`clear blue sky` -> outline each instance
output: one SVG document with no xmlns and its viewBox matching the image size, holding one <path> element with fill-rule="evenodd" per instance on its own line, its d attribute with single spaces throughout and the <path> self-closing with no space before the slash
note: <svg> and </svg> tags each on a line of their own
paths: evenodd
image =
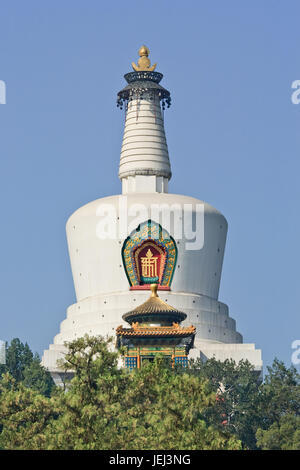
<svg viewBox="0 0 300 470">
<path fill-rule="evenodd" d="M 9 340 L 17 336 L 41 354 L 57 333 L 67 307 L 75 298 L 65 235 L 65 221 L 74 210 L 93 199 L 121 192 L 117 174 L 124 116 L 116 107 L 116 94 L 124 85 L 123 74 L 130 71 L 130 63 L 137 60 L 137 50 L 143 42 L 150 48 L 152 60 L 164 75 L 163 85 L 171 91 L 173 102 L 166 114 L 166 129 L 173 174 L 169 191 L 195 196 L 212 204 L 226 216 L 229 226 L 219 300 L 227 303 L 245 342 L 253 342 L 262 349 L 265 364 L 270 364 L 275 356 L 290 364 L 292 340 L 300 339 L 299 306 L 299 250 L 300 244 L 299 189 L 300 106 L 291 103 L 291 83 L 300 78 L 299 29 L 300 3 L 296 1 L 231 0 L 207 1 L 152 1 L 38 0 L 2 0 L 0 10 L 0 77 L 7 85 L 7 105 L 0 105 L 1 251 L 1 308 L 0 339 Z"/>
</svg>

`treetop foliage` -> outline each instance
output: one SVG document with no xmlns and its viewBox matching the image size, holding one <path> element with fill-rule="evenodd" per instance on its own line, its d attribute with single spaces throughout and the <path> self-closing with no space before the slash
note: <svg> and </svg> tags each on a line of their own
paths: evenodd
<svg viewBox="0 0 300 470">
<path fill-rule="evenodd" d="M 177 367 L 173 369 L 160 357 L 138 370 L 129 371 L 118 367 L 119 352 L 112 350 L 112 339 L 85 336 L 68 344 L 68 352 L 61 364 L 61 369 L 75 376 L 63 388 L 50 386 L 45 371 L 39 364 L 37 357 L 33 356 L 28 346 L 14 340 L 11 345 L 10 358 L 0 380 L 0 421 L 3 427 L 0 439 L 2 447 L 6 449 L 57 449 L 162 450 L 237 449 L 300 448 L 299 437 L 299 375 L 294 368 L 286 368 L 284 364 L 276 359 L 269 369 L 264 383 L 260 382 L 250 363 L 227 361 L 222 363 L 213 359 L 206 362 L 192 361 L 188 369 Z"/>
</svg>

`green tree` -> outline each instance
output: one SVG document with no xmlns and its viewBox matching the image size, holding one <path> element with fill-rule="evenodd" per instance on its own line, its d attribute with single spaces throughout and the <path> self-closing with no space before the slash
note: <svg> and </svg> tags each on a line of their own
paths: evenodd
<svg viewBox="0 0 300 470">
<path fill-rule="evenodd" d="M 286 449 L 300 450 L 300 376 L 295 367 L 287 368 L 282 361 L 275 359 L 271 367 L 267 368 L 268 372 L 262 387 L 261 414 L 261 424 L 258 429 L 256 434 L 258 446 L 263 449 Z"/>
<path fill-rule="evenodd" d="M 218 392 L 217 404 L 215 408 L 207 410 L 206 415 L 208 422 L 214 424 L 219 429 L 225 426 L 229 432 L 241 440 L 243 447 L 250 449 L 267 448 L 267 442 L 271 442 L 271 438 L 276 435 L 276 448 L 282 448 L 279 442 L 282 435 L 282 445 L 287 446 L 288 439 L 283 440 L 289 431 L 291 445 L 296 446 L 299 427 L 300 405 L 300 390 L 299 375 L 294 367 L 287 368 L 282 361 L 275 359 L 271 367 L 268 367 L 264 382 L 260 382 L 251 365 L 246 360 L 236 364 L 232 361 L 220 362 L 212 359 L 204 363 L 198 362 L 190 365 L 192 370 L 208 379 L 211 389 Z M 296 419 L 292 420 L 291 415 Z"/>
<path fill-rule="evenodd" d="M 23 373 L 26 366 L 30 365 L 33 359 L 33 354 L 29 347 L 27 343 L 23 344 L 17 337 L 11 341 L 10 345 L 6 344 L 6 361 L 5 365 L 0 365 L 0 374 L 8 372 L 18 381 L 23 381 Z"/>
<path fill-rule="evenodd" d="M 273 362 L 272 366 L 267 368 L 268 373 L 266 374 L 263 386 L 263 419 L 262 428 L 266 429 L 274 423 L 279 423 L 281 417 L 289 414 L 293 414 L 296 416 L 300 416 L 300 376 L 295 367 L 293 366 L 287 368 L 282 361 L 275 359 Z"/>
<path fill-rule="evenodd" d="M 132 373 L 117 367 L 118 353 L 111 350 L 111 339 L 107 342 L 100 338 L 87 336 L 69 343 L 69 351 L 65 358 L 64 365 L 65 371 L 72 371 L 75 377 L 66 385 L 65 390 L 57 390 L 48 398 L 26 387 L 7 374 L 1 384 L 0 418 L 4 425 L 2 436 L 2 446 L 8 449 L 176 449 L 241 449 L 241 443 L 225 429 L 219 430 L 205 420 L 206 409 L 215 406 L 215 393 L 210 391 L 208 382 L 198 375 L 192 375 L 188 372 L 171 370 L 159 357 L 154 363 Z"/>
<path fill-rule="evenodd" d="M 120 450 L 145 449 L 238 449 L 242 448 L 281 449 L 300 449 L 299 375 L 294 367 L 288 368 L 276 359 L 268 371 L 264 383 L 260 383 L 252 366 L 246 362 L 236 364 L 232 361 L 219 362 L 213 359 L 204 363 L 192 361 L 190 369 L 172 368 L 159 356 L 153 364 L 149 363 L 141 369 L 132 371 L 118 368 L 119 353 L 112 349 L 112 339 L 105 341 L 102 337 L 86 337 L 70 342 L 62 367 L 74 375 L 73 379 L 65 384 L 65 389 L 53 388 L 50 395 L 46 390 L 45 381 L 40 369 L 38 356 L 30 356 L 30 350 L 15 341 L 9 366 L 14 374 L 4 373 L 0 382 L 0 420 L 3 424 L 3 431 L 0 437 L 0 448 L 13 449 L 112 449 Z M 22 350 L 28 361 L 23 368 L 22 362 Z"/>
<path fill-rule="evenodd" d="M 257 432 L 257 443 L 260 448 L 264 450 L 300 450 L 300 417 L 293 414 L 287 414 L 282 416 L 281 416 L 278 422 L 275 422 L 266 430 L 259 429 Z"/>
<path fill-rule="evenodd" d="M 23 344 L 17 337 L 11 341 L 10 345 L 6 344 L 6 363 L 1 365 L 0 366 L 0 381 L 3 374 L 8 373 L 18 382 L 23 382 L 24 385 L 38 391 L 46 396 L 50 396 L 52 390 L 54 386 L 54 383 L 49 372 L 40 364 L 40 359 L 38 354 L 33 354 L 27 343 Z"/>
<path fill-rule="evenodd" d="M 209 425 L 205 417 L 208 410 L 214 408 L 216 401 L 216 394 L 210 391 L 208 381 L 196 375 L 191 375 L 188 371 L 180 370 L 174 371 L 163 360 L 158 358 L 154 363 L 146 366 L 130 375 L 131 381 L 124 408 L 122 421 L 126 424 L 127 433 L 122 437 L 129 438 L 127 449 L 162 449 L 166 450 L 173 449 L 189 450 L 216 449 L 240 449 L 242 444 L 224 428 L 218 431 L 213 425 Z"/>
<path fill-rule="evenodd" d="M 244 447 L 250 449 L 256 449 L 256 438 L 255 434 L 259 425 L 262 423 L 261 406 L 261 395 L 262 397 L 261 382 L 258 375 L 254 368 L 248 361 L 240 361 L 237 365 L 234 360 L 218 361 L 213 358 L 205 362 L 197 361 L 191 361 L 190 366 L 192 372 L 198 374 L 208 381 L 210 389 L 217 394 L 216 403 L 214 407 L 206 410 L 206 418 L 208 422 L 215 425 L 218 429 L 222 429 L 226 428 L 230 434 L 234 435 L 242 442 Z"/>
<path fill-rule="evenodd" d="M 17 382 L 8 372 L 2 376 L 0 383 L 0 419 L 3 425 L 2 431 L 0 435 L 0 448 L 5 449 L 43 449 L 46 445 L 46 436 L 45 432 L 48 425 L 51 427 L 52 421 L 56 419 L 58 415 L 57 398 L 61 392 L 57 390 L 51 399 L 43 395 L 37 391 L 27 387 L 21 382 Z"/>
</svg>

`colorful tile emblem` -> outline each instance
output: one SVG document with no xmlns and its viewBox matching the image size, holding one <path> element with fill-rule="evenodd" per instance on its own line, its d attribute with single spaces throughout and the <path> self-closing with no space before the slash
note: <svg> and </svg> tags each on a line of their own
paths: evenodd
<svg viewBox="0 0 300 470">
<path fill-rule="evenodd" d="M 148 289 L 151 283 L 158 283 L 159 287 L 164 288 L 170 288 L 171 282 L 173 277 L 177 256 L 177 248 L 174 239 L 157 222 L 149 220 L 142 223 L 133 231 L 125 241 L 122 248 L 122 256 L 124 268 L 131 288 L 143 288 Z"/>
</svg>

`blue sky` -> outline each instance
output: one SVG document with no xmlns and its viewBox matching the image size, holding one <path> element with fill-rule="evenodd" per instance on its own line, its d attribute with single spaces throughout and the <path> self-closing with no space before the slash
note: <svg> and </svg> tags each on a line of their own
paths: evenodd
<svg viewBox="0 0 300 470">
<path fill-rule="evenodd" d="M 169 192 L 191 195 L 207 201 L 221 211 L 228 220 L 229 226 L 219 300 L 227 303 L 245 342 L 253 342 L 262 349 L 265 364 L 270 364 L 275 356 L 290 364 L 292 340 L 300 339 L 299 302 L 299 248 L 300 242 L 299 183 L 300 106 L 291 103 L 292 81 L 300 79 L 299 36 L 300 3 L 295 1 L 223 1 L 118 1 L 70 0 L 32 1 L 2 0 L 0 18 L 0 80 L 6 81 L 7 105 L 0 105 L 1 251 L 1 309 L 0 338 L 7 341 L 17 336 L 41 354 L 57 333 L 67 307 L 75 298 L 65 235 L 65 221 L 74 210 L 93 199 L 121 192 L 117 175 L 124 116 L 116 107 L 116 94 L 124 85 L 123 75 L 130 71 L 130 63 L 137 60 L 137 50 L 143 42 L 150 48 L 152 62 L 158 62 L 157 70 L 164 74 L 163 85 L 171 91 L 173 105 L 166 112 L 166 131 L 173 174 Z"/>
</svg>

